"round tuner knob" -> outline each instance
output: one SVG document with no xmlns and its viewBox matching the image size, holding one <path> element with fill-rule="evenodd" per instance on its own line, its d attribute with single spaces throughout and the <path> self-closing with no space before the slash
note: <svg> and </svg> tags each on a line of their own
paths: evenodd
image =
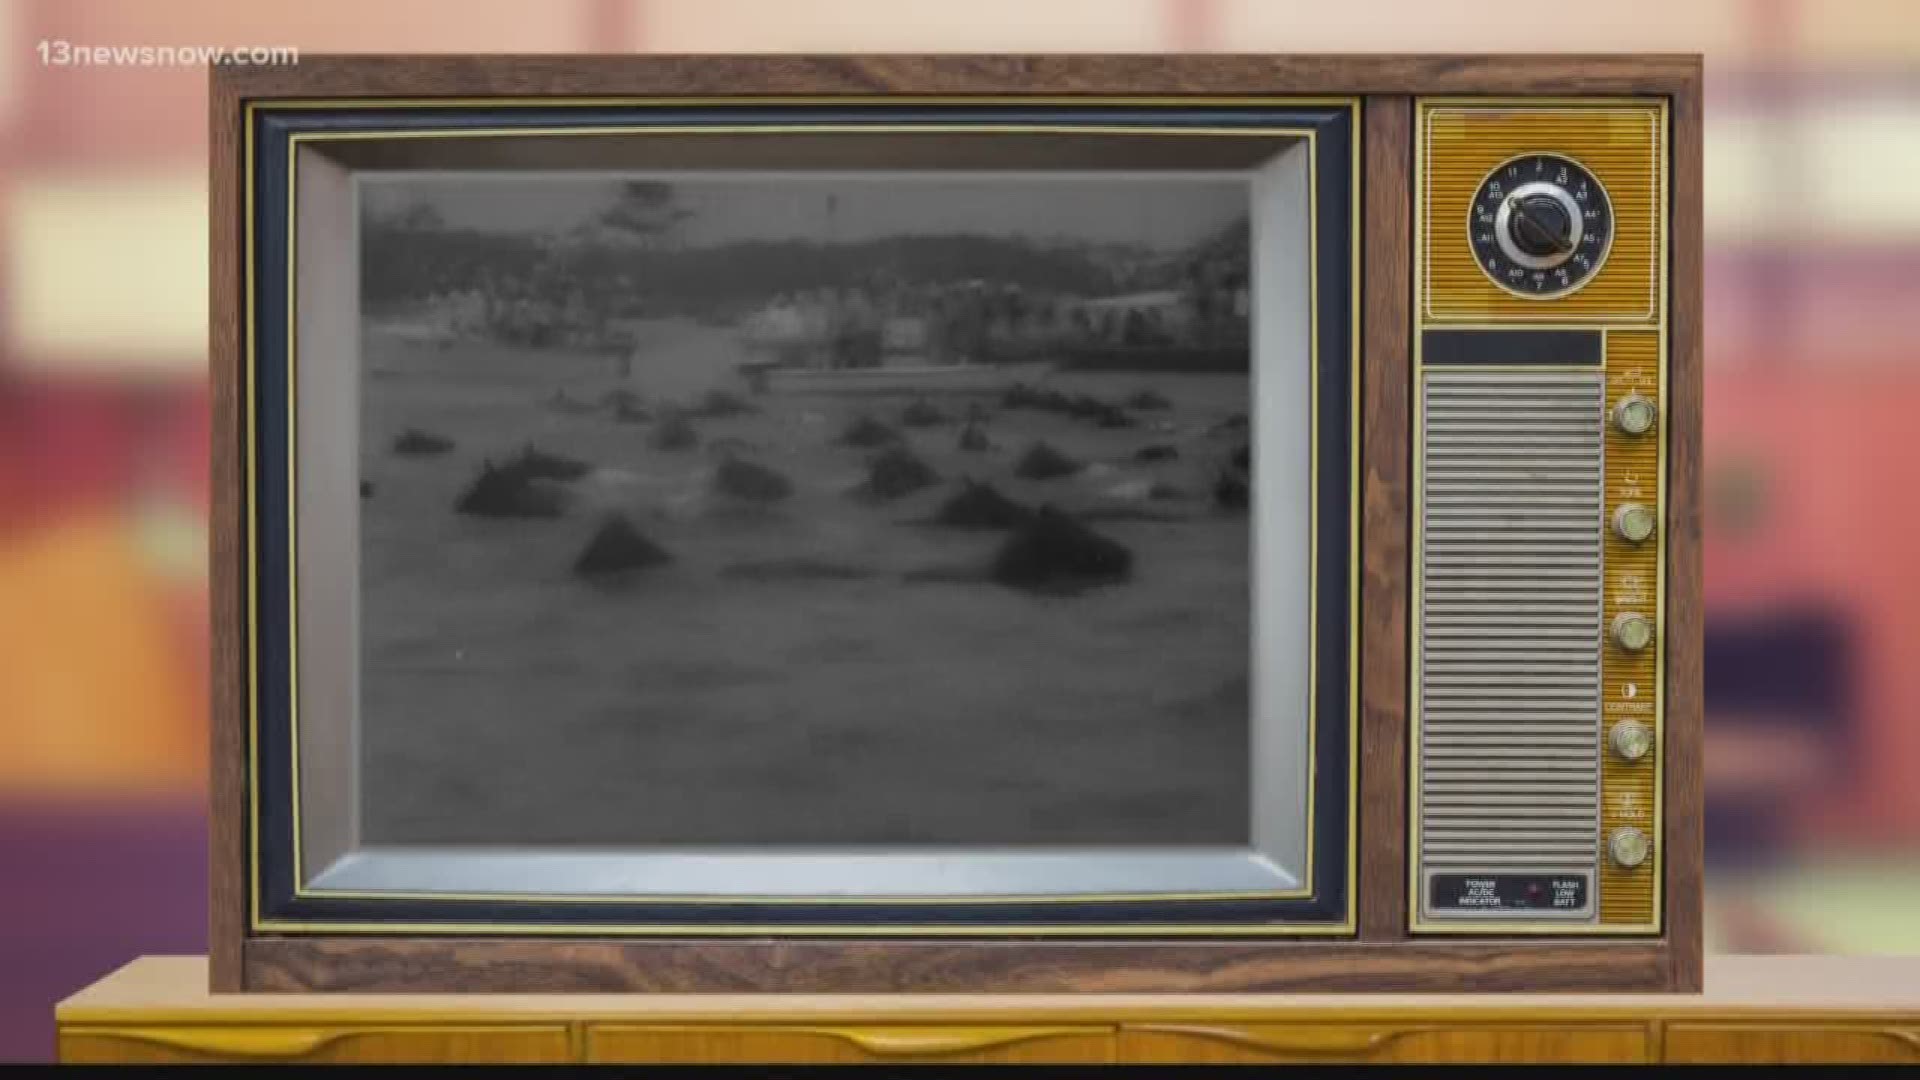
<svg viewBox="0 0 1920 1080">
<path fill-rule="evenodd" d="M 1617 508 L 1612 518 L 1612 530 L 1621 538 L 1630 543 L 1639 544 L 1647 540 L 1654 534 L 1656 527 L 1656 516 L 1648 506 L 1638 503 L 1624 503 Z"/>
<path fill-rule="evenodd" d="M 1618 646 L 1627 652 L 1639 652 L 1652 645 L 1654 630 L 1651 620 L 1637 612 L 1622 612 L 1613 619 L 1609 629 L 1610 635 Z"/>
<path fill-rule="evenodd" d="M 1632 869 L 1641 865 L 1651 853 L 1651 845 L 1644 831 L 1634 827 L 1619 827 L 1610 832 L 1607 841 L 1607 851 L 1612 861 L 1621 868 Z"/>
<path fill-rule="evenodd" d="M 1608 746 L 1620 758 L 1631 763 L 1647 757 L 1653 747 L 1652 733 L 1646 725 L 1636 720 L 1627 719 L 1614 723 L 1608 731 Z"/>
<path fill-rule="evenodd" d="M 1646 434 L 1656 425 L 1658 410 L 1654 403 L 1636 393 L 1629 393 L 1618 400 L 1613 407 L 1611 415 L 1614 426 L 1624 434 L 1636 436 Z"/>
<path fill-rule="evenodd" d="M 1518 250 L 1536 259 L 1551 260 L 1556 264 L 1570 254 L 1574 247 L 1573 219 L 1565 203 L 1555 195 L 1542 192 L 1523 196 L 1516 195 L 1511 201 L 1507 225 L 1511 241 Z"/>
</svg>

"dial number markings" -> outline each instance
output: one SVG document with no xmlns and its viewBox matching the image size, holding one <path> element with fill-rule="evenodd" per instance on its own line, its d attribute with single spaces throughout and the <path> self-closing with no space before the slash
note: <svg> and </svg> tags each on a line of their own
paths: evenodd
<svg viewBox="0 0 1920 1080">
<path fill-rule="evenodd" d="M 1576 291 L 1599 271 L 1610 247 L 1612 232 L 1611 207 L 1604 187 L 1590 171 L 1573 159 L 1557 154 L 1535 152 L 1498 165 L 1481 183 L 1470 210 L 1468 236 L 1480 266 L 1495 284 L 1512 293 L 1531 298 L 1552 298 Z"/>
</svg>

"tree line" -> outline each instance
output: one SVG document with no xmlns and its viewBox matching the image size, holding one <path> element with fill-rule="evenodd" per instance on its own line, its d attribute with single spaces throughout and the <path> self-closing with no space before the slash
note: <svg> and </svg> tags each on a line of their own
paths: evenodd
<svg viewBox="0 0 1920 1080">
<path fill-rule="evenodd" d="M 814 289 L 867 287 L 882 282 L 903 284 L 942 283 L 975 278 L 1047 293 L 1100 295 L 1122 287 L 1116 270 L 1084 252 L 1012 238 L 975 235 L 908 236 L 829 244 L 803 240 L 746 241 L 679 250 L 633 246 L 593 245 L 554 247 L 533 236 L 368 224 L 362 239 L 362 299 L 370 310 L 389 309 L 455 291 L 473 289 L 544 293 L 611 288 L 662 312 L 695 313 L 761 302 L 769 296 Z"/>
</svg>

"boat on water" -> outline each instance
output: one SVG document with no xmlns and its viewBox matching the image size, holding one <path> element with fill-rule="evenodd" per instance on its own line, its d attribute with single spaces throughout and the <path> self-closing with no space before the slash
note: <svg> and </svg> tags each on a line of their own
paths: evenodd
<svg viewBox="0 0 1920 1080">
<path fill-rule="evenodd" d="M 986 394 L 1003 392 L 1016 384 L 1040 381 L 1054 366 L 1050 361 L 1007 364 L 960 363 L 932 364 L 917 360 L 861 367 L 760 367 L 754 376 L 768 392 L 787 394 Z"/>
</svg>

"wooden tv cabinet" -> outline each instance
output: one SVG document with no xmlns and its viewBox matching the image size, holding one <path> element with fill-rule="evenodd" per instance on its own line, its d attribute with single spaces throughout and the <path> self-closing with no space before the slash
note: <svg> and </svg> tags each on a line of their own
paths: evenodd
<svg viewBox="0 0 1920 1080">
<path fill-rule="evenodd" d="M 1705 992 L 1698 995 L 850 995 L 582 995 L 210 994 L 205 957 L 147 957 L 126 966 L 56 1007 L 62 1062 L 305 1062 L 947 1063 L 1240 1062 L 1920 1062 L 1920 958 L 1769 957 L 1708 959 Z"/>
</svg>

